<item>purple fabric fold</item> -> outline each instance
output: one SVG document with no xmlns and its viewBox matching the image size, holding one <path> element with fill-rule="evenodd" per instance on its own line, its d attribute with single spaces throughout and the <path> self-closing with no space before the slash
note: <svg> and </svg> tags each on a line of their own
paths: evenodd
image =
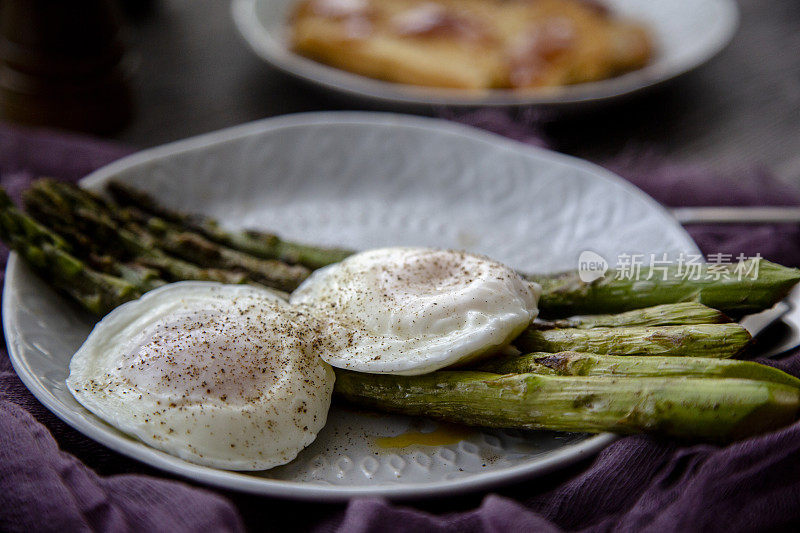
<svg viewBox="0 0 800 533">
<path fill-rule="evenodd" d="M 140 475 L 123 475 L 100 477 L 75 457 L 60 451 L 51 433 L 22 407 L 10 401 L 0 400 L 0 417 L 4 431 L 0 433 L 0 463 L 3 475 L 3 492 L 0 496 L 0 531 L 95 531 L 99 530 L 114 531 L 240 531 L 241 523 L 235 508 L 223 498 L 209 492 L 188 488 L 177 483 Z"/>
<path fill-rule="evenodd" d="M 643 436 L 621 438 L 594 458 L 545 483 L 537 478 L 487 494 L 471 508 L 436 503 L 396 504 L 379 499 L 354 499 L 345 507 L 307 503 L 299 504 L 228 493 L 222 494 L 171 479 L 146 466 L 116 454 L 66 426 L 36 401 L 15 375 L 4 349 L 0 354 L 0 498 L 0 530 L 104 530 L 239 531 L 245 522 L 252 526 L 316 526 L 319 531 L 546 531 L 747 531 L 755 529 L 788 529 L 800 523 L 800 424 L 726 446 L 694 445 Z M 765 168 L 744 169 L 738 176 L 719 176 L 702 167 L 670 164 L 650 151 L 629 152 L 602 163 L 668 206 L 705 205 L 800 205 L 800 190 L 774 179 Z M 16 198 L 34 176 L 47 175 L 72 181 L 129 152 L 125 147 L 76 136 L 0 125 L 0 182 Z M 800 265 L 800 229 L 797 225 L 694 227 L 688 229 L 705 253 L 757 254 L 788 265 Z M 512 120 L 501 113 L 486 111 L 452 118 L 534 145 L 547 146 L 534 112 Z M 800 350 L 776 361 L 761 361 L 800 376 Z"/>
</svg>

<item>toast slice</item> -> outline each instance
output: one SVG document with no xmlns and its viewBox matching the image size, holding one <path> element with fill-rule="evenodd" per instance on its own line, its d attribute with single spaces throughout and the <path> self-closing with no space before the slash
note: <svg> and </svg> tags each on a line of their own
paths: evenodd
<svg viewBox="0 0 800 533">
<path fill-rule="evenodd" d="M 522 89 L 565 85 L 603 79 L 644 66 L 652 56 L 653 48 L 648 32 L 641 24 L 613 17 L 603 8 L 587 0 L 301 0 L 292 15 L 291 46 L 298 53 L 323 63 L 372 78 L 413 85 L 467 89 L 512 88 Z"/>
</svg>

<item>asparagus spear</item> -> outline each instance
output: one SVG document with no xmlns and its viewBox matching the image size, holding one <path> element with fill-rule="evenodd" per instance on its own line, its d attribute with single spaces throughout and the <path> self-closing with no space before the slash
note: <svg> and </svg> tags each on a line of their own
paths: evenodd
<svg viewBox="0 0 800 533">
<path fill-rule="evenodd" d="M 567 351 L 555 353 L 536 352 L 522 355 L 501 356 L 486 361 L 475 368 L 480 371 L 507 374 L 533 373 L 551 375 L 574 376 L 661 377 L 701 377 L 749 379 L 784 384 L 800 388 L 800 380 L 775 368 L 749 361 L 690 357 L 652 356 L 638 357 L 603 355 Z"/>
<path fill-rule="evenodd" d="M 70 296 L 86 309 L 94 314 L 103 315 L 122 303 L 139 297 L 141 293 L 134 285 L 122 279 L 95 271 L 65 250 L 66 245 L 62 239 L 43 226 L 37 223 L 16 208 L 4 190 L 0 189 L 0 238 L 11 248 L 18 252 L 36 272 L 43 276 L 50 283 Z"/>
<path fill-rule="evenodd" d="M 214 220 L 208 217 L 186 214 L 161 206 L 150 195 L 118 181 L 112 181 L 107 184 L 107 189 L 117 202 L 126 206 L 133 206 L 165 220 L 200 233 L 211 240 L 254 256 L 269 259 L 277 259 L 291 263 L 296 263 L 314 269 L 340 261 L 354 252 L 336 248 L 325 248 L 285 241 L 273 234 L 250 230 L 240 231 L 230 231 L 223 228 Z"/>
<path fill-rule="evenodd" d="M 377 375 L 336 370 L 335 393 L 358 405 L 402 414 L 428 416 L 452 422 L 478 426 L 588 432 L 610 431 L 617 433 L 655 432 L 680 437 L 726 440 L 739 438 L 786 425 L 795 420 L 800 406 L 800 389 L 783 384 L 741 379 L 570 377 L 523 374 L 501 376 L 482 372 L 442 371 L 420 376 Z"/>
<path fill-rule="evenodd" d="M 578 314 L 615 313 L 662 304 L 693 301 L 712 307 L 732 316 L 739 316 L 769 308 L 786 296 L 791 289 L 800 279 L 800 270 L 779 265 L 759 258 L 746 261 L 739 268 L 737 263 L 713 265 L 703 264 L 691 275 L 681 271 L 678 264 L 653 272 L 648 268 L 642 267 L 638 280 L 628 279 L 613 272 L 591 283 L 581 281 L 576 271 L 553 276 L 527 276 L 540 284 L 543 290 L 539 305 L 543 316 L 560 317 Z M 757 270 L 758 274 L 755 280 L 751 275 L 738 275 L 747 272 L 753 273 Z M 646 280 L 652 274 L 654 279 Z"/>
<path fill-rule="evenodd" d="M 36 207 L 37 197 L 52 198 L 51 202 L 76 214 L 87 212 L 113 220 L 122 229 L 132 234 L 148 248 L 158 248 L 183 260 L 205 267 L 244 273 L 252 281 L 283 290 L 292 290 L 310 274 L 309 269 L 299 265 L 289 265 L 281 261 L 260 259 L 212 242 L 200 235 L 174 227 L 156 217 L 148 216 L 130 209 L 120 209 L 99 196 L 70 184 L 49 180 L 38 180 L 29 192 L 31 208 Z"/>
<path fill-rule="evenodd" d="M 695 302 L 684 302 L 673 304 L 666 304 L 614 314 L 586 315 L 551 321 L 537 321 L 531 326 L 537 329 L 564 328 L 581 328 L 635 326 L 656 326 L 721 323 L 730 322 L 729 318 L 719 311 Z"/>
<path fill-rule="evenodd" d="M 513 342 L 522 351 L 558 352 L 565 351 L 576 351 L 602 354 L 625 355 L 653 355 L 709 357 L 724 358 L 731 357 L 741 352 L 749 343 L 751 336 L 742 326 L 736 323 L 725 324 L 704 324 L 673 326 L 649 327 L 632 326 L 613 328 L 602 327 L 587 329 L 570 328 L 545 330 L 527 329 Z"/>
<path fill-rule="evenodd" d="M 274 288 L 289 291 L 297 287 L 310 273 L 309 269 L 301 265 L 291 265 L 279 260 L 258 258 L 209 240 L 201 235 L 134 208 L 119 208 L 92 192 L 61 182 L 44 182 L 41 186 L 48 186 L 76 205 L 83 206 L 88 209 L 102 209 L 117 220 L 122 226 L 169 253 L 200 266 L 246 273 L 251 280 Z"/>
<path fill-rule="evenodd" d="M 69 226 L 61 226 L 62 236 L 43 226 L 18 209 L 11 201 L 4 190 L 0 187 L 0 195 L 3 199 L 0 203 L 0 210 L 10 210 L 9 215 L 15 222 L 17 229 L 25 231 L 24 238 L 29 239 L 31 243 L 39 247 L 43 244 L 47 244 L 77 259 L 86 261 L 89 267 L 102 273 L 118 276 L 122 278 L 135 286 L 139 292 L 145 292 L 164 284 L 163 280 L 159 279 L 157 271 L 139 265 L 123 263 L 112 259 L 96 248 L 84 245 L 85 243 L 79 240 Z M 83 254 L 76 253 L 84 248 L 87 252 Z M 17 234 L 18 240 L 24 236 Z M 74 245 L 77 240 L 78 246 Z"/>
<path fill-rule="evenodd" d="M 151 232 L 155 237 L 158 246 L 168 252 L 198 265 L 235 271 L 242 271 L 254 281 L 272 287 L 287 291 L 295 289 L 310 273 L 309 269 L 301 265 L 290 265 L 281 261 L 257 258 L 212 242 L 197 234 L 189 232 L 179 232 L 167 230 L 159 233 Z M 157 227 L 154 223 L 149 228 Z"/>
<path fill-rule="evenodd" d="M 163 285 L 167 282 L 161 278 L 158 270 L 134 262 L 128 263 L 122 263 L 106 255 L 100 256 L 90 254 L 87 258 L 87 262 L 90 267 L 95 268 L 107 274 L 119 277 L 136 286 L 139 291 L 143 293 Z"/>
<path fill-rule="evenodd" d="M 70 209 L 65 203 L 63 199 L 44 188 L 35 186 L 24 193 L 24 202 L 31 214 L 41 222 L 53 227 L 68 227 L 85 235 L 87 241 L 95 241 L 97 245 L 106 248 L 110 254 L 119 257 L 127 257 L 139 265 L 157 270 L 170 280 L 174 281 L 190 279 L 228 283 L 246 283 L 250 279 L 243 273 L 211 268 L 201 268 L 196 265 L 171 256 L 165 253 L 143 234 L 136 234 L 123 228 L 108 216 L 101 212 L 80 208 Z"/>
</svg>

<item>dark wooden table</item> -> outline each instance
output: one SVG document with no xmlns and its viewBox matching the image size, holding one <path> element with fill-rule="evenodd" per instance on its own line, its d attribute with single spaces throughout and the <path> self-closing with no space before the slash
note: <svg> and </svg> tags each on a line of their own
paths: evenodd
<svg viewBox="0 0 800 533">
<path fill-rule="evenodd" d="M 591 159 L 610 157 L 629 146 L 654 145 L 676 160 L 706 164 L 725 172 L 756 164 L 766 165 L 782 178 L 800 183 L 800 3 L 796 0 L 741 0 L 742 21 L 739 31 L 729 47 L 708 64 L 664 88 L 604 110 L 553 122 L 547 128 L 560 150 Z M 266 65 L 246 47 L 231 21 L 228 2 L 217 0 L 158 0 L 132 18 L 129 25 L 130 53 L 135 66 L 134 86 L 137 103 L 136 116 L 130 126 L 116 136 L 120 140 L 145 147 L 273 115 L 312 110 L 352 109 L 356 107 L 286 76 Z"/>
</svg>

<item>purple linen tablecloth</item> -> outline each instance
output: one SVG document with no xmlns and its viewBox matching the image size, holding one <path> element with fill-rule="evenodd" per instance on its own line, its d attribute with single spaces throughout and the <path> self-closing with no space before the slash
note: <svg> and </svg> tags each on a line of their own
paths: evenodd
<svg viewBox="0 0 800 533">
<path fill-rule="evenodd" d="M 592 459 L 560 473 L 499 489 L 500 493 L 401 505 L 377 499 L 356 499 L 345 506 L 287 502 L 201 488 L 167 476 L 98 445 L 63 424 L 37 402 L 18 379 L 3 349 L 0 359 L 0 531 L 157 530 L 182 531 L 239 531 L 245 528 L 290 529 L 315 527 L 321 531 L 470 531 L 559 530 L 748 531 L 755 529 L 788 529 L 800 524 L 800 422 L 775 432 L 722 447 L 704 444 L 688 445 L 669 440 L 640 436 L 621 438 Z M 719 176 L 703 168 L 671 165 L 649 152 L 632 151 L 603 164 L 630 180 L 666 205 L 800 205 L 800 190 L 776 180 L 764 169 L 746 169 L 736 176 Z M 115 145 L 75 136 L 0 125 L 0 183 L 16 198 L 34 176 L 46 175 L 72 181 L 130 151 Z M 756 254 L 787 265 L 800 266 L 800 228 L 794 225 L 690 227 L 690 232 L 705 253 Z M 461 120 L 531 144 L 547 145 L 533 126 L 493 113 L 477 113 Z M 761 361 L 800 376 L 800 350 L 776 361 Z"/>
</svg>

